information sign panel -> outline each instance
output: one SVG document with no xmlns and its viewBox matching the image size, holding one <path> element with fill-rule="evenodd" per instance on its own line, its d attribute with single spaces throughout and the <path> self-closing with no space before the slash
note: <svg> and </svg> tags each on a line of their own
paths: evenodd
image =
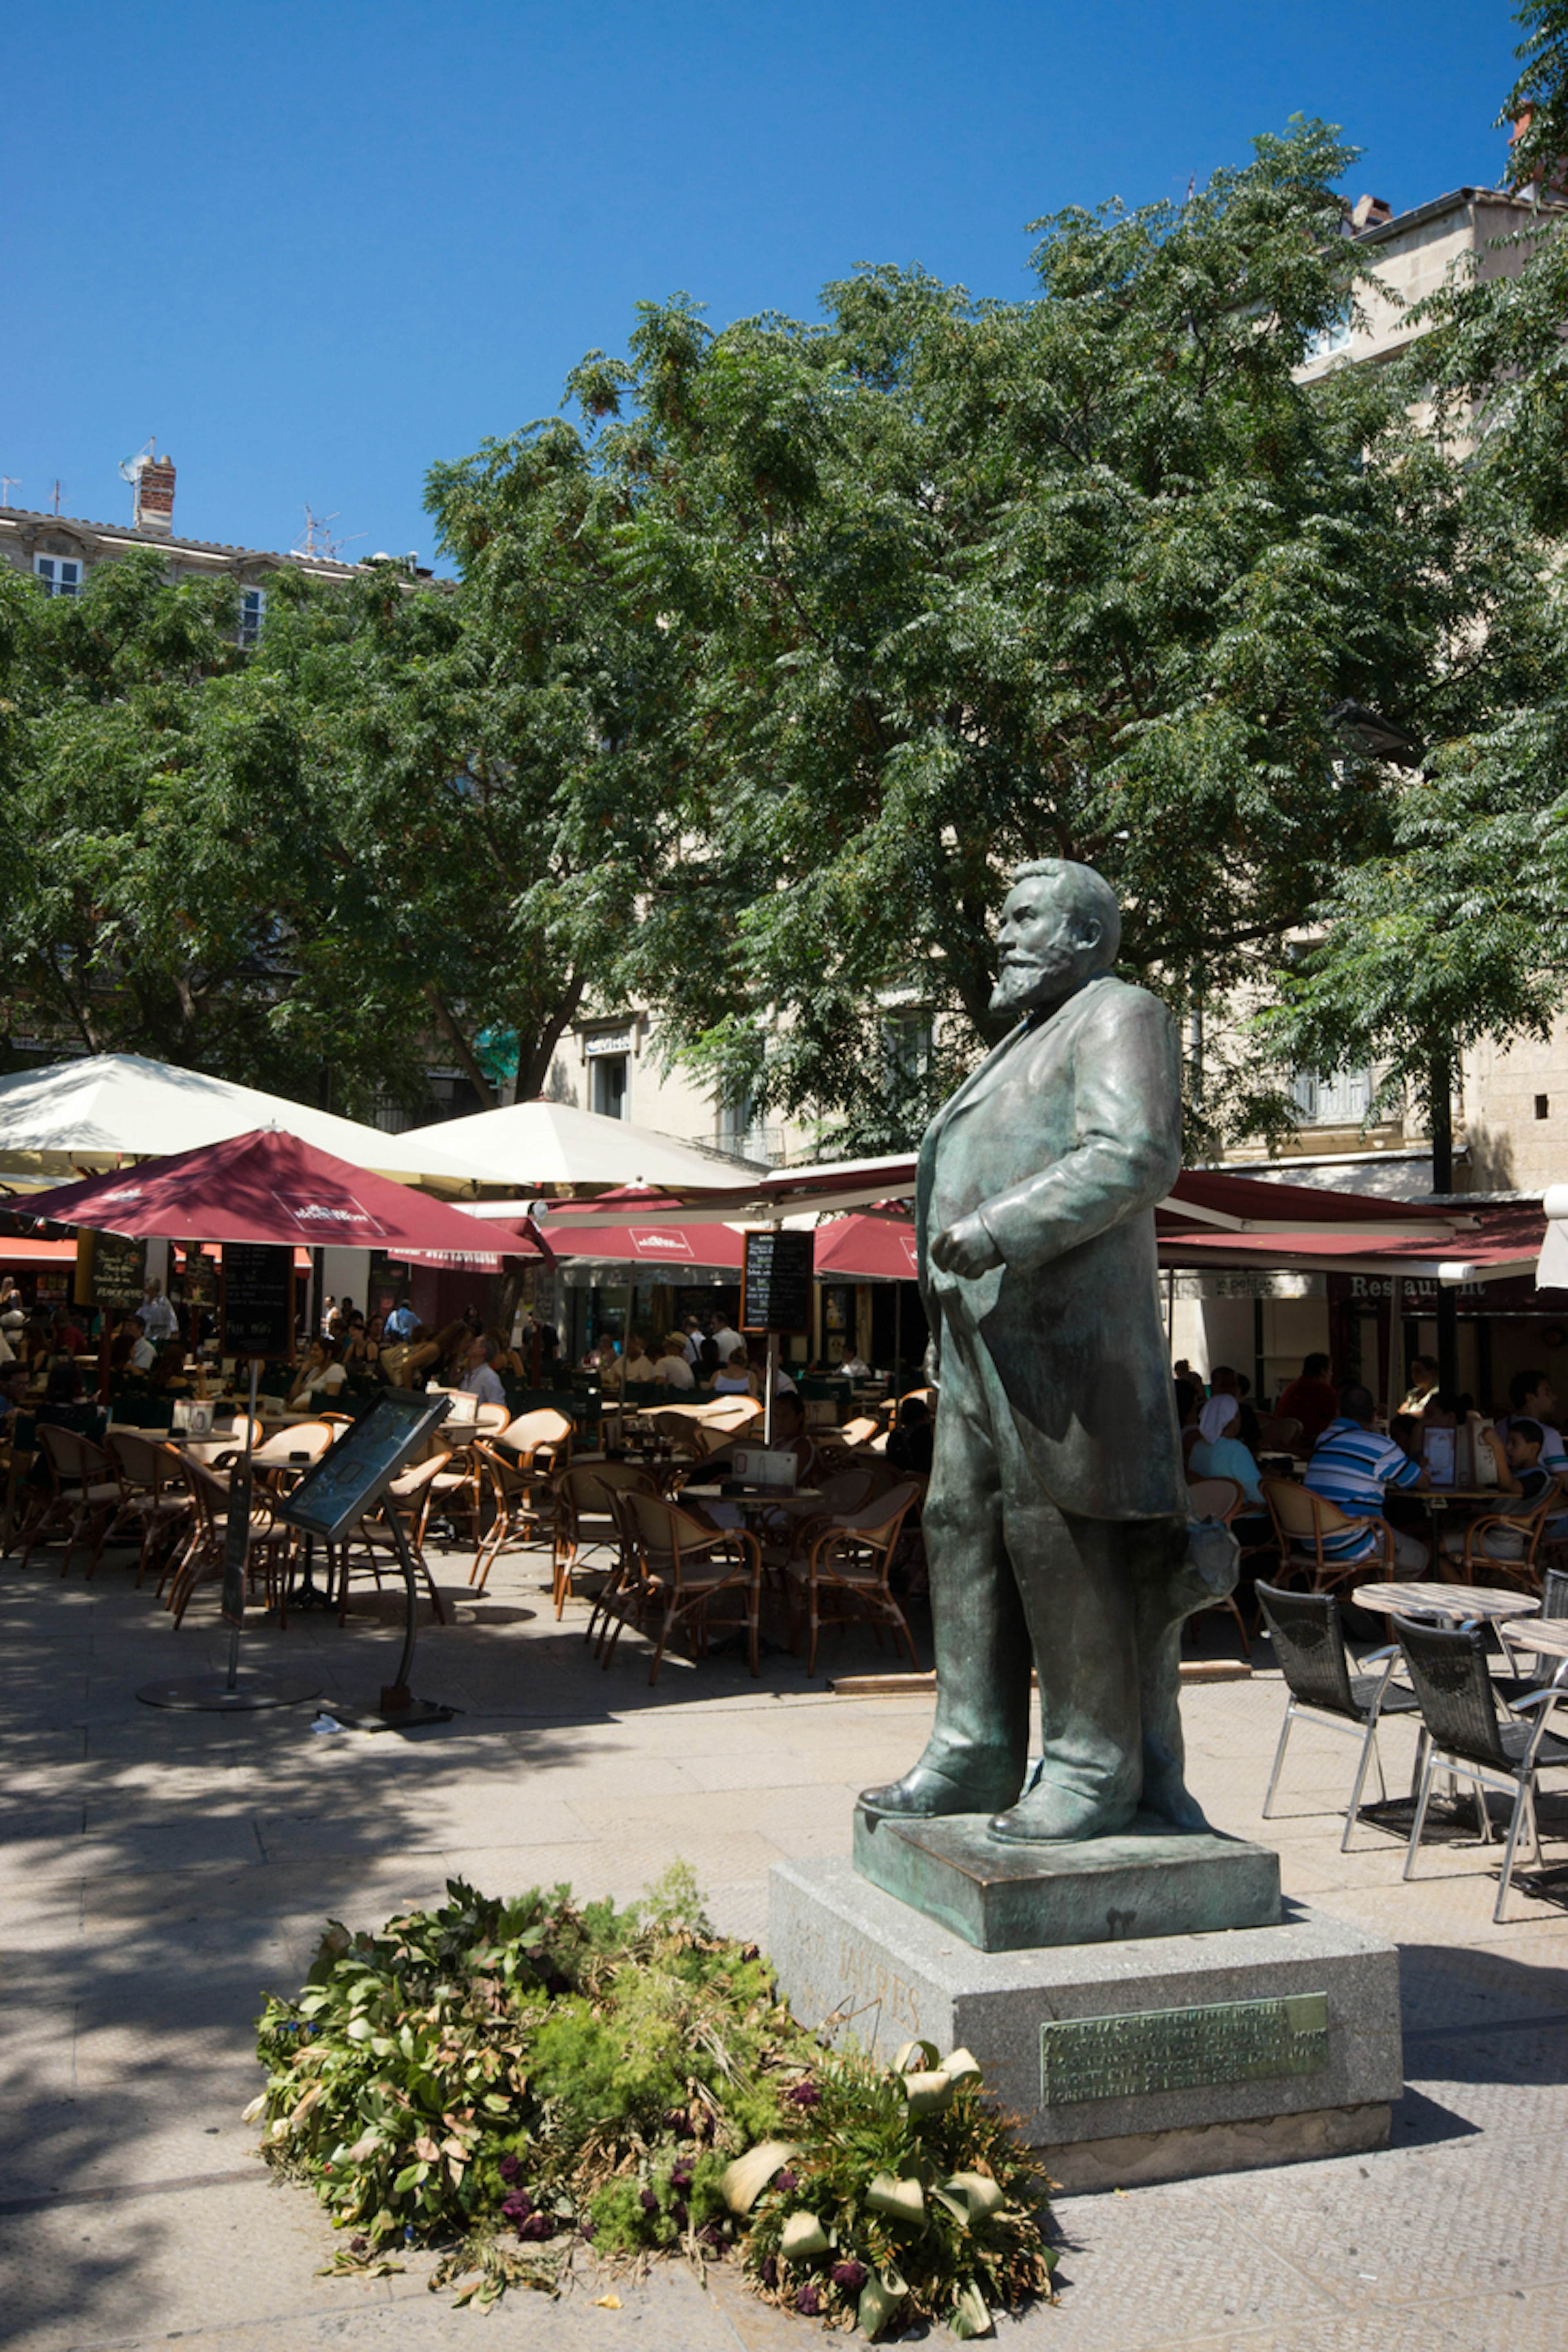
<svg viewBox="0 0 1568 2352">
<path fill-rule="evenodd" d="M 280 1245 L 228 1243 L 223 1245 L 223 1354 L 237 1357 L 262 1357 L 289 1361 L 293 1357 L 295 1323 L 293 1248 Z"/>
<path fill-rule="evenodd" d="M 773 1228 L 745 1233 L 741 1324 L 743 1333 L 810 1331 L 815 1250 L 815 1234 Z"/>
<path fill-rule="evenodd" d="M 276 1517 L 329 1542 L 337 1540 L 373 1507 L 395 1474 L 414 1456 L 447 1412 L 449 1399 L 406 1392 L 383 1392 L 276 1507 Z"/>
</svg>

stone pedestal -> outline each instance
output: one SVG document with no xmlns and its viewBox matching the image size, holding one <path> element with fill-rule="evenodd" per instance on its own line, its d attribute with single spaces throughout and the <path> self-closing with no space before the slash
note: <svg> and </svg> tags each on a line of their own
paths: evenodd
<svg viewBox="0 0 1568 2352">
<path fill-rule="evenodd" d="M 1280 1917 L 1279 1862 L 1275 1851 L 1209 1830 L 1184 1832 L 1152 1815 L 1139 1814 L 1127 1832 L 1081 1843 L 1009 1846 L 988 1835 L 984 1814 L 956 1814 L 923 1820 L 875 1815 L 856 1808 L 852 1860 L 857 1874 L 984 1952 L 1096 1943 L 1278 1925 Z"/>
<path fill-rule="evenodd" d="M 911 2036 L 973 2051 L 989 2086 L 1065 2188 L 1123 2186 L 1373 2147 L 1384 2143 L 1403 2082 L 1396 1950 L 1385 1940 L 1296 1906 L 1276 1924 L 985 1952 L 858 1874 L 847 1859 L 777 1864 L 771 1874 L 768 1953 L 796 2016 L 889 2058 Z"/>
</svg>

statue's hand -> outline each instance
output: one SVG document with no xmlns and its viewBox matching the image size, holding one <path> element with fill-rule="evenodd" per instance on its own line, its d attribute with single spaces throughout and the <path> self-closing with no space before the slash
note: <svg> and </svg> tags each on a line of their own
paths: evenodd
<svg viewBox="0 0 1568 2352">
<path fill-rule="evenodd" d="M 1002 1253 L 978 1214 L 963 1218 L 939 1234 L 930 1246 L 931 1262 L 939 1269 L 964 1278 L 973 1278 L 1002 1264 Z"/>
</svg>

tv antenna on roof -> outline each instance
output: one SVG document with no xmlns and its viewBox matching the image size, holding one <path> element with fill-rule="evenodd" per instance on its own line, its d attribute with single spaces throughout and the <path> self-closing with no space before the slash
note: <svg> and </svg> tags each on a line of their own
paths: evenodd
<svg viewBox="0 0 1568 2352">
<path fill-rule="evenodd" d="M 122 478 L 132 488 L 133 500 L 133 520 L 140 509 L 140 478 L 145 467 L 154 460 L 156 436 L 154 433 L 149 438 L 144 447 L 128 459 L 120 461 L 119 470 Z"/>
<path fill-rule="evenodd" d="M 303 509 L 306 526 L 289 552 L 307 558 L 337 559 L 346 546 L 367 535 L 363 531 L 343 539 L 333 535 L 329 528 L 339 517 L 339 509 L 320 517 L 308 504 Z"/>
<path fill-rule="evenodd" d="M 9 488 L 20 487 L 20 478 L 0 474 L 0 506 L 9 507 Z"/>
</svg>

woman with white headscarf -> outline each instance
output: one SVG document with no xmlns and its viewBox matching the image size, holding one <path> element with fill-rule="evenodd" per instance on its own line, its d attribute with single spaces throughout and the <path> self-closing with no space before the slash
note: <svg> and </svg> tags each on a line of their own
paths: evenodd
<svg viewBox="0 0 1568 2352">
<path fill-rule="evenodd" d="M 1263 1506 L 1258 1468 L 1250 1450 L 1232 1433 L 1240 1414 L 1237 1395 L 1224 1391 L 1214 1394 L 1204 1405 L 1198 1418 L 1199 1438 L 1188 1456 L 1187 1474 L 1190 1480 L 1212 1477 L 1231 1478 L 1242 1487 L 1245 1501 L 1261 1509 Z"/>
</svg>

